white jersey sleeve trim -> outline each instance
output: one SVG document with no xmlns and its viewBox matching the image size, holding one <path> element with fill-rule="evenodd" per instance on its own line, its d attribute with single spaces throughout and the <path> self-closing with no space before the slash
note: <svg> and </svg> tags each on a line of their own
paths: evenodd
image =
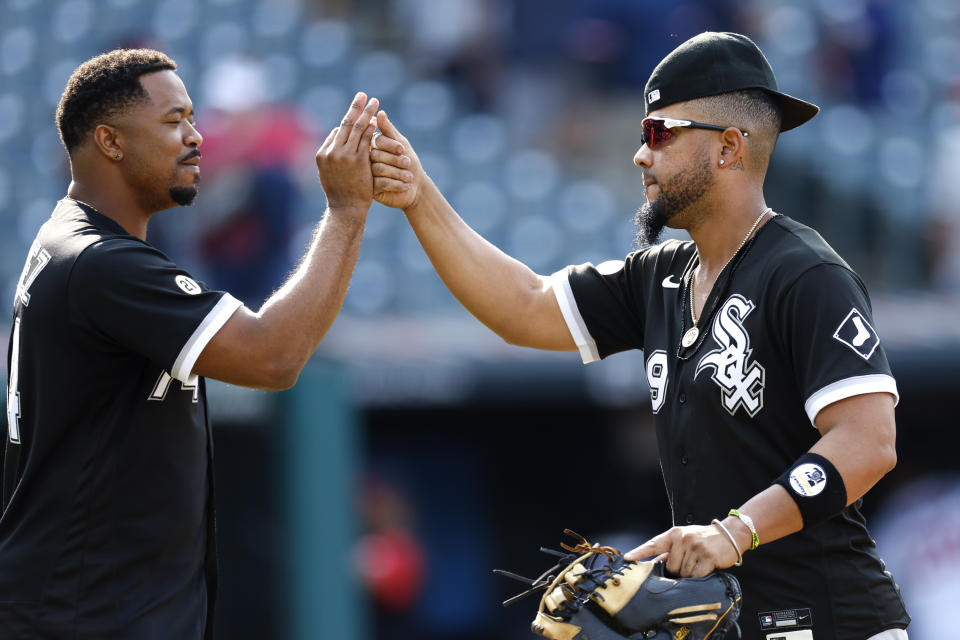
<svg viewBox="0 0 960 640">
<path fill-rule="evenodd" d="M 213 337 L 228 320 L 242 303 L 228 293 L 225 293 L 200 323 L 194 332 L 184 345 L 174 363 L 171 373 L 172 377 L 188 385 L 195 385 L 198 377 L 192 373 L 193 368 L 202 351 Z"/>
<path fill-rule="evenodd" d="M 595 341 L 590 334 L 580 313 L 565 269 L 553 273 L 550 278 L 551 286 L 571 335 L 577 345 L 584 365 L 601 359 Z"/>
<path fill-rule="evenodd" d="M 846 398 L 869 393 L 884 392 L 889 393 L 894 396 L 895 404 L 899 402 L 899 396 L 895 379 L 887 374 L 871 374 L 848 378 L 830 384 L 812 394 L 805 403 L 805 410 L 812 424 L 820 411 L 825 407 L 833 403 Z"/>
</svg>

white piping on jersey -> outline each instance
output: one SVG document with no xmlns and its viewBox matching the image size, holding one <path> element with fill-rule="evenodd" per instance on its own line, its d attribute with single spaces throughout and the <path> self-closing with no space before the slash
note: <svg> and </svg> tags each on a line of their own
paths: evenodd
<svg viewBox="0 0 960 640">
<path fill-rule="evenodd" d="M 208 343 L 219 330 L 229 319 L 242 303 L 228 293 L 224 294 L 217 303 L 200 323 L 182 348 L 174 363 L 171 373 L 172 377 L 188 385 L 195 385 L 198 377 L 191 372 L 199 356 Z"/>
<path fill-rule="evenodd" d="M 812 424 L 820 411 L 828 405 L 847 398 L 868 393 L 885 392 L 894 396 L 895 406 L 899 401 L 899 396 L 895 379 L 887 374 L 870 374 L 845 379 L 829 384 L 812 394 L 805 403 L 805 410 Z"/>
<path fill-rule="evenodd" d="M 550 276 L 551 287 L 557 300 L 569 331 L 579 350 L 583 364 L 586 364 L 600 360 L 598 349 L 596 344 L 589 332 L 576 304 L 575 298 L 572 291 L 566 269 L 561 269 Z"/>
</svg>

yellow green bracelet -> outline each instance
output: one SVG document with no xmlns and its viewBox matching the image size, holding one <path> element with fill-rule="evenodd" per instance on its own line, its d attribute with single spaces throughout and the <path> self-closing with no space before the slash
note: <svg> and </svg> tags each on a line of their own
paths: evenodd
<svg viewBox="0 0 960 640">
<path fill-rule="evenodd" d="M 760 541 L 754 524 L 751 518 L 735 509 L 731 509 L 728 514 L 729 516 L 733 516 L 738 518 L 747 526 L 751 533 L 752 538 L 751 545 L 749 550 L 754 550 L 758 548 L 760 544 Z"/>
</svg>

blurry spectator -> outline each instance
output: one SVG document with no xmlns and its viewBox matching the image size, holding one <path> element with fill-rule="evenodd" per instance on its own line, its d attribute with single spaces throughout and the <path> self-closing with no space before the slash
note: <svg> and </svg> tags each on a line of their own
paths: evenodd
<svg viewBox="0 0 960 640">
<path fill-rule="evenodd" d="M 393 0 L 393 24 L 399 27 L 396 32 L 402 36 L 401 41 L 411 46 L 415 63 L 428 73 L 440 73 L 447 76 L 447 80 L 463 90 L 465 99 L 472 107 L 483 110 L 490 108 L 495 101 L 499 85 L 500 49 L 498 28 L 500 3 L 489 0 Z"/>
<path fill-rule="evenodd" d="M 892 494 L 874 520 L 873 531 L 886 561 L 887 567 L 897 578 L 912 618 L 909 630 L 910 640 L 928 640 L 956 637 L 956 625 L 949 614 L 960 602 L 960 474 L 952 473 L 921 477 Z"/>
<path fill-rule="evenodd" d="M 571 60 L 593 64 L 595 75 L 609 88 L 627 87 L 642 90 L 649 75 L 648 70 L 654 67 L 664 55 L 689 37 L 704 31 L 727 31 L 737 29 L 732 17 L 733 2 L 729 0 L 705 0 L 669 3 L 664 3 L 653 0 L 574 0 L 571 20 L 567 28 L 567 54 Z M 553 8 L 548 3 L 543 3 L 542 11 L 549 11 Z"/>
<path fill-rule="evenodd" d="M 822 3 L 823 19 L 821 41 L 818 45 L 818 70 L 825 89 L 836 98 L 865 106 L 878 105 L 882 100 L 882 83 L 893 62 L 897 37 L 894 9 L 888 0 L 867 0 L 860 2 Z"/>
<path fill-rule="evenodd" d="M 375 637 L 418 638 L 415 619 L 409 614 L 422 594 L 426 567 L 426 555 L 412 528 L 413 510 L 409 499 L 400 488 L 391 484 L 385 479 L 371 475 L 363 488 L 360 504 L 365 531 L 355 547 L 355 557 L 357 570 L 372 599 L 376 609 L 378 630 Z"/>
<path fill-rule="evenodd" d="M 960 117 L 955 117 L 952 125 L 940 130 L 934 138 L 927 207 L 930 217 L 925 233 L 925 269 L 929 284 L 936 290 L 949 293 L 960 293 L 960 182 L 956 166 L 957 159 L 960 155 Z M 960 110 L 960 98 L 955 106 Z"/>
<path fill-rule="evenodd" d="M 296 110 L 286 105 L 271 103 L 268 98 L 268 81 L 264 67 L 258 62 L 249 58 L 230 56 L 212 66 L 204 79 L 205 98 L 198 122 L 203 135 L 204 198 L 198 201 L 202 210 L 193 218 L 201 227 L 195 241 L 212 286 L 228 289 L 250 305 L 262 302 L 291 267 L 286 249 L 291 233 L 293 214 L 300 196 L 290 166 L 301 152 L 304 141 L 312 139 Z"/>
</svg>

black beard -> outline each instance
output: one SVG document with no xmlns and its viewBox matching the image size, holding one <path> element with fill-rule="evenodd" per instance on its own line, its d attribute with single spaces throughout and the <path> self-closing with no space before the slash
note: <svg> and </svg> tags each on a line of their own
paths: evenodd
<svg viewBox="0 0 960 640">
<path fill-rule="evenodd" d="M 659 242 L 661 234 L 668 220 L 668 215 L 665 209 L 663 196 L 661 192 L 661 197 L 652 203 L 647 201 L 636 211 L 634 219 L 637 230 L 635 242 L 638 248 L 656 244 Z"/>
<path fill-rule="evenodd" d="M 198 193 L 198 189 L 197 186 L 184 187 L 177 186 L 179 187 L 170 187 L 169 194 L 172 200 L 178 205 L 183 206 L 190 206 Z"/>
<path fill-rule="evenodd" d="M 634 220 L 637 227 L 636 241 L 638 248 L 658 243 L 664 227 L 677 220 L 677 216 L 685 212 L 708 192 L 713 183 L 713 178 L 706 153 L 699 155 L 696 164 L 691 168 L 680 172 L 671 180 L 660 185 L 660 196 L 653 202 L 647 201 L 636 211 Z"/>
</svg>

